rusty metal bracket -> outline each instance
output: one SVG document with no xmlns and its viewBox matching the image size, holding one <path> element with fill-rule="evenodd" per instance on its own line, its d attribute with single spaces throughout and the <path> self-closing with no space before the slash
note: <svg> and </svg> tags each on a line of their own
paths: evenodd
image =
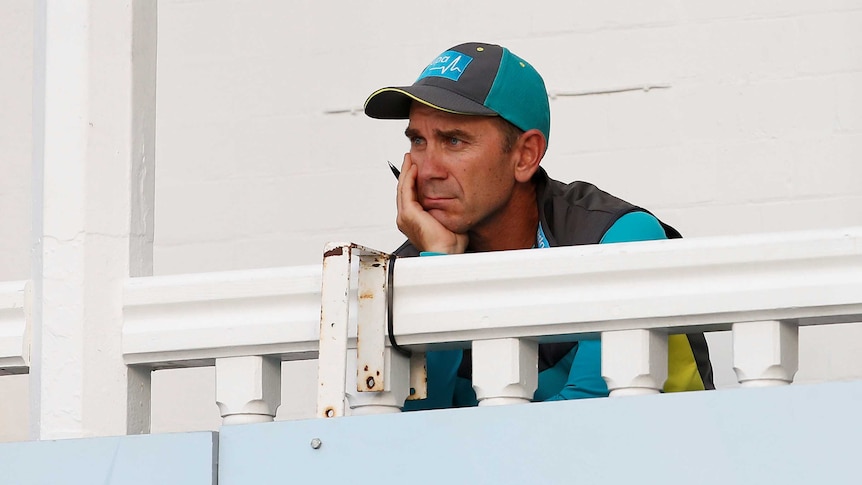
<svg viewBox="0 0 862 485">
<path fill-rule="evenodd" d="M 358 289 L 357 342 L 357 392 L 382 392 L 386 388 L 384 367 L 385 363 L 384 349 L 386 340 L 385 331 L 386 314 L 387 268 L 389 261 L 389 254 L 363 252 L 360 257 Z"/>
<path fill-rule="evenodd" d="M 318 417 L 337 417 L 345 415 L 346 407 L 345 397 L 347 360 L 352 259 L 354 252 L 359 256 L 357 323 L 357 392 L 383 392 L 387 386 L 385 380 L 386 310 L 387 271 L 390 255 L 352 243 L 331 243 L 326 246 L 324 256 L 321 295 L 321 314 L 318 377 Z"/>
</svg>

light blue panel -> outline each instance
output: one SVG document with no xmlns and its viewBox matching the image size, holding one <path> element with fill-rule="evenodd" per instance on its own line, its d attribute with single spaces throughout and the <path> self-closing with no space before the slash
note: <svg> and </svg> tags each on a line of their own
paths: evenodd
<svg viewBox="0 0 862 485">
<path fill-rule="evenodd" d="M 136 485 L 216 485 L 217 433 L 210 432 L 184 433 L 26 442 L 0 444 L 0 485 L 57 485 L 61 484 Z"/>
<path fill-rule="evenodd" d="M 530 484 L 584 483 L 589 484 L 643 483 L 672 484 L 763 484 L 862 483 L 858 464 L 862 431 L 862 382 L 851 382 L 758 389 L 741 389 L 625 398 L 541 403 L 514 406 L 417 412 L 394 415 L 312 420 L 223 427 L 220 439 L 219 485 L 262 483 L 306 483 L 443 484 L 447 483 Z M 317 451 L 309 445 L 315 437 L 323 442 Z"/>
</svg>

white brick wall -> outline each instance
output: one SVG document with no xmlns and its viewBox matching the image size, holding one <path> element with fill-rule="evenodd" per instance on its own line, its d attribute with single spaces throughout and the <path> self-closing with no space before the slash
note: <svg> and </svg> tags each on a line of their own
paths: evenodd
<svg viewBox="0 0 862 485">
<path fill-rule="evenodd" d="M 385 161 L 399 162 L 404 151 L 403 122 L 370 120 L 359 114 L 324 114 L 328 111 L 361 107 L 366 95 L 383 85 L 410 83 L 426 62 L 446 47 L 469 40 L 499 42 L 531 61 L 543 73 L 551 92 L 594 91 L 649 84 L 667 84 L 669 89 L 552 99 L 552 141 L 544 165 L 557 179 L 586 179 L 635 203 L 648 207 L 689 237 L 862 225 L 862 3 L 855 1 L 704 1 L 535 2 L 533 12 L 524 12 L 524 2 L 492 0 L 409 5 L 393 1 L 320 3 L 267 0 L 160 1 L 155 270 L 160 274 L 317 263 L 325 241 L 349 239 L 381 249 L 392 249 L 402 240 L 394 225 L 394 182 Z M 4 0 L 0 10 L 0 280 L 27 279 L 29 268 L 32 30 L 32 1 Z M 851 326 L 842 333 L 821 330 L 804 333 L 800 379 L 810 381 L 825 376 L 861 377 Z M 183 372 L 157 374 L 155 430 L 211 426 L 216 412 L 204 392 L 177 398 Z M 0 439 L 18 436 L 5 406 L 24 407 L 24 378 L 1 378 L 0 395 L 13 388 L 16 399 L 0 399 Z M 726 336 L 714 336 L 720 382 L 733 382 Z M 158 393 L 194 403 L 169 407 Z M 195 422 L 201 408 L 208 417 Z"/>
</svg>

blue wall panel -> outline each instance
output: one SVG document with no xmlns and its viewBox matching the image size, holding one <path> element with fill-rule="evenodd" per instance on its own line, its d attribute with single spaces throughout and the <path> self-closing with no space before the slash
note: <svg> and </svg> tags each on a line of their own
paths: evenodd
<svg viewBox="0 0 862 485">
<path fill-rule="evenodd" d="M 853 382 L 635 397 L 407 413 L 396 415 L 338 418 L 223 427 L 220 434 L 219 485 L 263 483 L 372 483 L 376 484 L 507 483 L 662 483 L 736 484 L 795 483 L 862 483 L 858 463 L 862 428 L 862 382 Z M 315 437 L 323 443 L 318 450 L 309 445 Z"/>
<path fill-rule="evenodd" d="M 210 432 L 167 434 L 25 442 L 0 444 L 0 485 L 59 485 L 63 484 L 110 485 L 216 485 L 215 472 L 217 453 L 217 433 Z"/>
<path fill-rule="evenodd" d="M 217 462 L 219 485 L 278 483 L 438 484 L 443 483 L 589 483 L 808 484 L 813 483 L 860 484 L 857 462 L 862 425 L 862 382 L 853 382 L 623 398 L 408 413 L 394 415 L 299 421 L 223 427 L 220 433 L 186 433 L 0 444 L 0 485 L 95 484 L 214 485 Z M 311 447 L 314 438 L 321 440 L 319 450 Z"/>
</svg>

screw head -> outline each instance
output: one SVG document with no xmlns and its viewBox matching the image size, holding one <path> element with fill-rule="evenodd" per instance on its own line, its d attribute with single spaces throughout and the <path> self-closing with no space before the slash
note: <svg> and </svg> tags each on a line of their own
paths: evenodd
<svg viewBox="0 0 862 485">
<path fill-rule="evenodd" d="M 367 388 L 371 389 L 372 388 L 374 387 L 375 383 L 375 381 L 373 377 L 368 377 L 366 381 Z"/>
<path fill-rule="evenodd" d="M 322 442 L 319 438 L 315 438 L 311 440 L 310 445 L 313 449 L 317 450 L 318 449 L 322 446 Z"/>
</svg>

